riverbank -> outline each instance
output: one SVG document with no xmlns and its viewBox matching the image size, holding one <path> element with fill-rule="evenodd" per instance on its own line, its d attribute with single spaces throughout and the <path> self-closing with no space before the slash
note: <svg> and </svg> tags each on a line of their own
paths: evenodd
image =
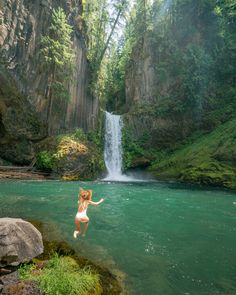
<svg viewBox="0 0 236 295">
<path fill-rule="evenodd" d="M 9 179 L 28 180 L 48 180 L 57 179 L 50 174 L 37 172 L 27 171 L 23 171 L 11 169 L 7 170 L 3 169 L 0 169 L 0 180 L 3 179 Z"/>
</svg>

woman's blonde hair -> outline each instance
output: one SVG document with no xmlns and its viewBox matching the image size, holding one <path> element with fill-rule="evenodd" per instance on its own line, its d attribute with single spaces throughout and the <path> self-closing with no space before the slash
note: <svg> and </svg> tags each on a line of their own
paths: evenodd
<svg viewBox="0 0 236 295">
<path fill-rule="evenodd" d="M 83 199 L 84 200 L 91 200 L 92 198 L 92 190 L 85 190 L 81 188 L 80 187 L 79 197 Z"/>
</svg>

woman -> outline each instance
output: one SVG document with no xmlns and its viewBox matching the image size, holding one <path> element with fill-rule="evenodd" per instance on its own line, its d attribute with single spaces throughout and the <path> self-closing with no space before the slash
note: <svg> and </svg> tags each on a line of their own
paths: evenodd
<svg viewBox="0 0 236 295">
<path fill-rule="evenodd" d="M 82 237 L 83 235 L 84 237 L 87 230 L 89 221 L 89 219 L 87 215 L 87 209 L 89 204 L 96 205 L 98 205 L 104 201 L 104 198 L 100 199 L 100 201 L 96 202 L 94 202 L 90 199 L 92 199 L 92 190 L 83 190 L 81 187 L 80 190 L 78 197 L 79 198 L 78 203 L 78 211 L 75 217 L 75 221 L 76 229 L 73 234 L 74 238 L 78 238 L 77 237 L 81 232 L 80 222 L 84 223 L 84 229 L 82 233 Z"/>
</svg>

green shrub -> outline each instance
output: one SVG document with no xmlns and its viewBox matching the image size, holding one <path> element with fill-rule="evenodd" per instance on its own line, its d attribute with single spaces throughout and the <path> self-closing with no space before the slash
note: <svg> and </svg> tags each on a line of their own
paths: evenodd
<svg viewBox="0 0 236 295">
<path fill-rule="evenodd" d="M 40 289 L 45 291 L 47 295 L 88 295 L 86 294 L 95 295 L 101 295 L 101 288 L 98 275 L 92 272 L 89 268 L 85 268 L 81 269 L 78 265 L 75 260 L 70 257 L 59 257 L 58 255 L 54 255 L 45 268 L 43 268 L 39 273 L 38 271 L 36 276 L 32 271 L 34 268 L 27 265 L 20 268 L 19 272 L 21 280 L 29 279 L 38 282 Z"/>
<path fill-rule="evenodd" d="M 140 140 L 132 138 L 130 129 L 125 128 L 127 129 L 123 129 L 122 139 L 123 153 L 124 168 L 127 169 L 131 168 L 133 166 L 135 158 L 143 157 L 145 154 L 144 148 L 142 147 L 142 143 Z"/>
<path fill-rule="evenodd" d="M 36 157 L 36 165 L 37 169 L 48 172 L 52 171 L 52 170 L 55 160 L 54 156 L 50 154 L 46 151 L 42 151 L 38 153 Z"/>
<path fill-rule="evenodd" d="M 88 140 L 95 144 L 98 147 L 102 147 L 102 137 L 100 132 L 98 131 L 89 131 L 88 134 Z"/>
<path fill-rule="evenodd" d="M 72 137 L 73 139 L 78 140 L 86 141 L 87 139 L 87 137 L 83 130 L 80 128 L 77 129 L 73 132 Z"/>
</svg>

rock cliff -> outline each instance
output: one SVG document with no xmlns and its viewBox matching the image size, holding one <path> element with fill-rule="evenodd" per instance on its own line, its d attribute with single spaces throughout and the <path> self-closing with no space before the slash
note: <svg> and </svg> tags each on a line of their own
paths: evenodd
<svg viewBox="0 0 236 295">
<path fill-rule="evenodd" d="M 89 66 L 86 57 L 86 50 L 84 42 L 83 24 L 80 16 L 82 12 L 82 4 L 80 0 L 72 0 L 68 1 L 58 0 L 59 1 L 45 0 L 36 1 L 30 0 L 0 0 L 0 40 L 1 56 L 4 63 L 4 70 L 8 72 L 13 79 L 17 88 L 27 99 L 33 110 L 38 113 L 38 117 L 41 122 L 46 122 L 46 118 L 48 103 L 46 96 L 48 81 L 48 74 L 42 69 L 40 59 L 40 44 L 42 36 L 48 34 L 48 30 L 51 22 L 52 9 L 60 6 L 65 10 L 69 21 L 74 28 L 73 37 L 73 48 L 75 55 L 75 68 L 73 76 L 73 80 L 68 86 L 71 98 L 70 101 L 64 101 L 60 103 L 60 116 L 55 110 L 49 120 L 50 134 L 57 134 L 74 128 L 79 127 L 87 131 L 95 128 L 96 124 L 98 109 L 98 100 L 90 95 L 88 91 L 89 77 Z M 58 107 L 56 102 L 53 108 Z M 1 84 L 1 90 L 5 87 Z M 4 116 L 1 111 L 2 117 Z"/>
<path fill-rule="evenodd" d="M 193 97 L 184 93 L 184 86 L 189 82 L 182 72 L 177 75 L 173 74 L 172 69 L 166 67 L 170 59 L 165 51 L 160 59 L 157 51 L 151 38 L 145 35 L 134 47 L 127 67 L 125 80 L 126 90 L 126 98 L 124 118 L 125 126 L 123 130 L 124 162 L 125 168 L 145 168 L 150 166 L 149 170 L 158 178 L 167 179 L 176 179 L 182 181 L 235 188 L 236 183 L 235 156 L 233 149 L 235 149 L 235 113 L 233 109 L 233 103 L 227 105 L 230 112 L 222 116 L 217 115 L 223 112 L 224 104 L 217 105 L 217 98 L 209 92 L 210 87 L 206 87 L 206 94 L 202 94 L 200 85 L 193 94 L 198 98 L 192 105 Z M 196 81 L 196 73 L 190 73 L 191 65 L 186 64 L 188 75 L 192 81 Z M 186 52 L 186 56 L 191 56 L 187 47 L 181 50 Z M 162 79 L 161 66 L 166 72 Z M 213 100 L 215 105 L 209 107 Z M 201 64 L 201 71 L 205 68 Z M 225 99 L 221 93 L 221 100 Z M 227 81 L 224 81 L 228 88 Z"/>
<path fill-rule="evenodd" d="M 49 135 L 54 135 L 71 131 L 77 128 L 81 128 L 86 132 L 96 129 L 98 117 L 98 99 L 92 96 L 89 91 L 90 71 L 86 55 L 85 39 L 86 35 L 82 18 L 82 0 L 60 0 L 56 1 L 48 0 L 35 1 L 31 0 L 0 0 L 0 157 L 13 163 L 24 165 L 32 162 L 35 156 L 34 144 L 40 141 Z M 68 21 L 73 28 L 72 39 L 72 44 L 75 60 L 72 81 L 66 83 L 70 96 L 69 100 L 53 99 L 52 111 L 48 120 L 47 113 L 49 105 L 49 100 L 46 95 L 49 82 L 48 72 L 43 69 L 40 54 L 41 38 L 48 34 L 52 16 L 52 9 L 61 6 L 66 13 Z"/>
<path fill-rule="evenodd" d="M 131 141 L 135 141 L 142 142 L 148 149 L 150 146 L 160 148 L 166 148 L 181 140 L 190 134 L 193 123 L 191 118 L 187 115 L 183 116 L 177 116 L 174 112 L 172 113 L 161 114 L 163 107 L 163 103 L 167 108 L 166 104 L 168 96 L 172 95 L 172 92 L 175 87 L 176 80 L 166 79 L 164 82 L 159 75 L 157 75 L 157 68 L 159 64 L 153 42 L 150 35 L 146 34 L 137 44 L 134 48 L 126 71 L 125 82 L 125 91 L 126 93 L 124 110 L 126 111 L 124 117 L 125 125 L 131 135 Z"/>
</svg>

